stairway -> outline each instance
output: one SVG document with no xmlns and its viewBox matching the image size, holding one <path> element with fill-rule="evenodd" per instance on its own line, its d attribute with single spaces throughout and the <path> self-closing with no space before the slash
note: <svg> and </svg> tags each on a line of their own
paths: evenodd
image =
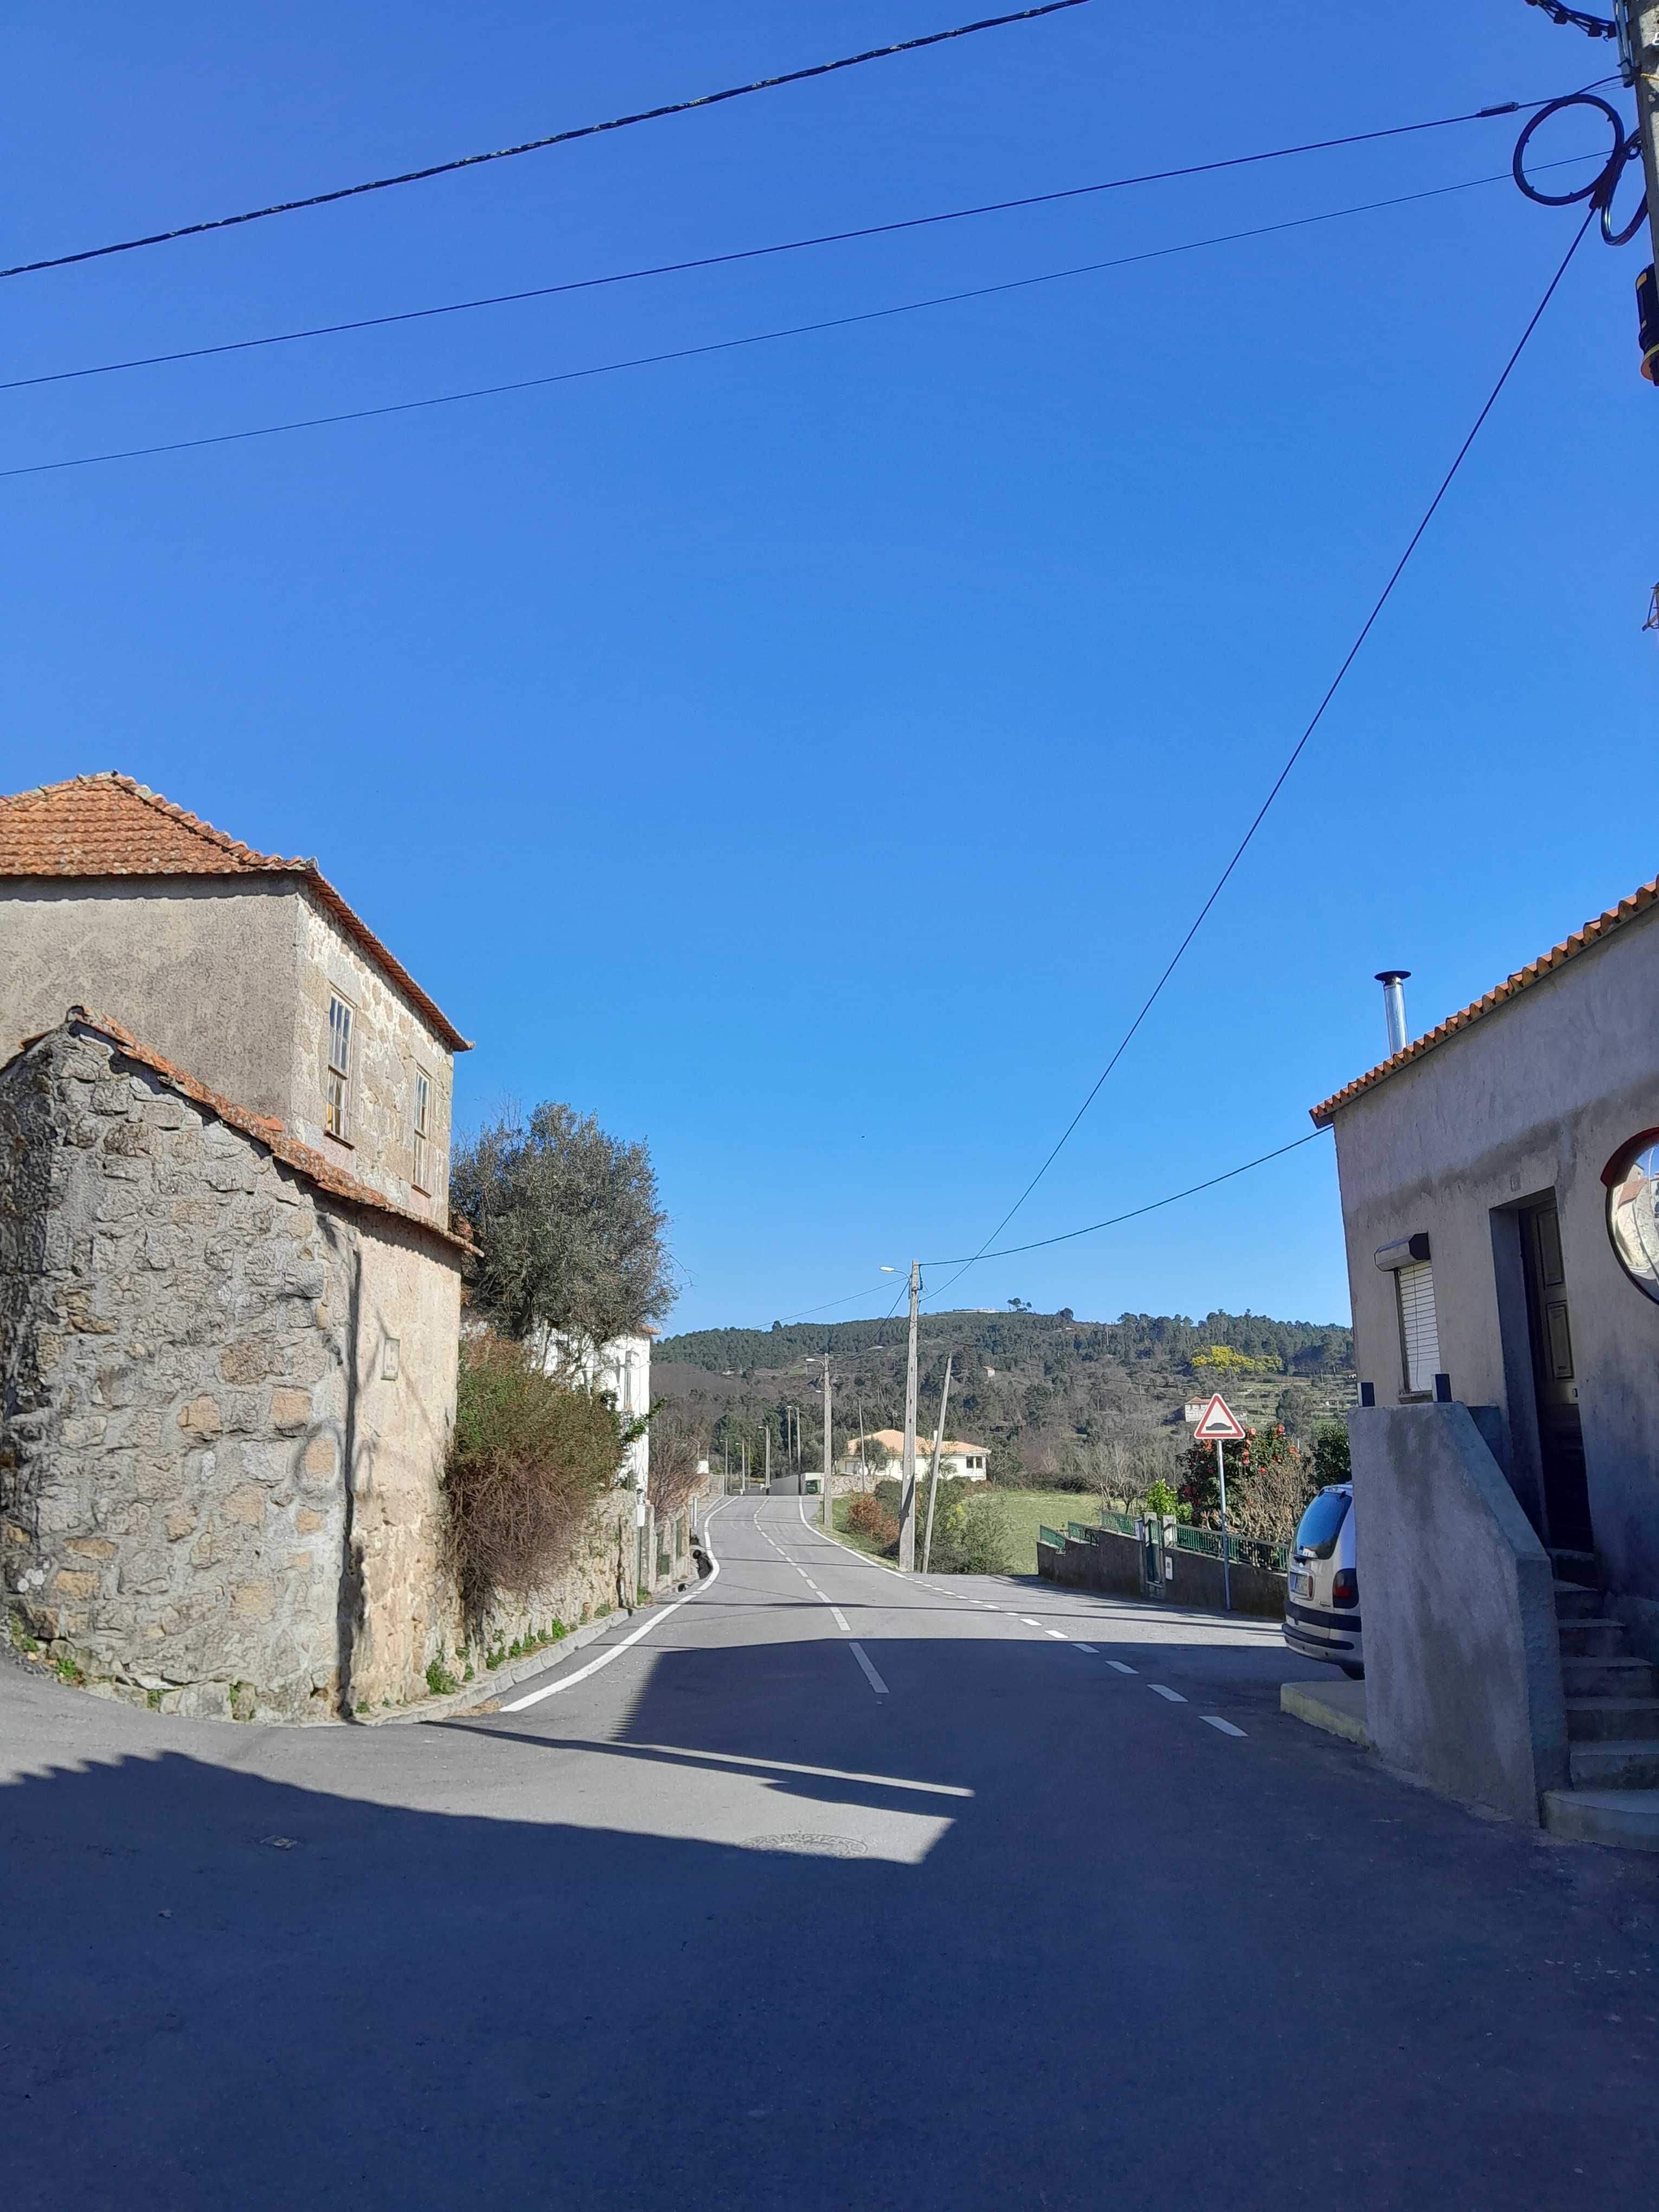
<svg viewBox="0 0 1659 2212">
<path fill-rule="evenodd" d="M 1553 1550 L 1554 1589 L 1570 1748 L 1571 1787 L 1543 1793 L 1542 1824 L 1553 1833 L 1575 1839 L 1659 1851 L 1659 1672 L 1650 1662 L 1630 1654 L 1626 1626 L 1606 1612 L 1598 1559 L 1593 1553 Z"/>
</svg>

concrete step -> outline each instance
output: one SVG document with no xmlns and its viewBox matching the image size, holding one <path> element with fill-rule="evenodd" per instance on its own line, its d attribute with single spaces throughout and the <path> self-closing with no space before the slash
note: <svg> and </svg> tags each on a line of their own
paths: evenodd
<svg viewBox="0 0 1659 2212">
<path fill-rule="evenodd" d="M 1659 1740 L 1659 1698 L 1604 1697 L 1577 1698 L 1569 1696 L 1565 1702 L 1569 1738 L 1574 1741 L 1618 1740 Z"/>
<path fill-rule="evenodd" d="M 1625 1624 L 1617 1619 L 1562 1620 L 1557 1625 L 1562 1659 L 1598 1656 L 1614 1657 L 1626 1656 L 1627 1649 L 1627 1631 Z"/>
<path fill-rule="evenodd" d="M 1574 1790 L 1644 1790 L 1659 1788 L 1659 1741 L 1607 1739 L 1597 1741 L 1580 1741 L 1570 1746 L 1570 1775 Z"/>
<path fill-rule="evenodd" d="M 1653 1699 L 1659 1686 L 1652 1663 L 1638 1656 L 1564 1656 L 1561 1664 L 1564 1689 L 1569 1699 L 1582 1698 Z"/>
<path fill-rule="evenodd" d="M 1585 1620 L 1601 1617 L 1602 1601 L 1601 1590 L 1557 1578 L 1553 1585 L 1556 1610 L 1559 1620 Z"/>
<path fill-rule="evenodd" d="M 1552 1547 L 1550 1553 L 1557 1581 L 1571 1583 L 1597 1589 L 1601 1588 L 1601 1565 L 1595 1553 Z"/>
<path fill-rule="evenodd" d="M 1566 1838 L 1630 1849 L 1659 1852 L 1659 1789 L 1626 1790 L 1552 1790 L 1543 1793 L 1541 1808 L 1544 1826 L 1551 1832 Z"/>
</svg>

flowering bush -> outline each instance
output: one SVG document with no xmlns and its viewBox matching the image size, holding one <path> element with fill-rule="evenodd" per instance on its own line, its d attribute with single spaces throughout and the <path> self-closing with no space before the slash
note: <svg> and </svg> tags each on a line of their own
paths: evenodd
<svg viewBox="0 0 1659 2212">
<path fill-rule="evenodd" d="M 1310 1465 L 1280 1425 L 1267 1431 L 1249 1430 L 1243 1442 L 1224 1444 L 1229 1527 L 1237 1534 L 1277 1542 L 1289 1541 L 1314 1487 Z M 1200 1525 L 1218 1526 L 1220 1504 L 1214 1443 L 1194 1441 L 1188 1450 L 1178 1495 Z"/>
</svg>

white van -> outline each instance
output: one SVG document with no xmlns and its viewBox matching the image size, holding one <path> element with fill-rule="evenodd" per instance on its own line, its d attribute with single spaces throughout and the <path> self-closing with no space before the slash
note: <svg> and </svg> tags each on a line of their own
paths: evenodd
<svg viewBox="0 0 1659 2212">
<path fill-rule="evenodd" d="M 1353 1679 L 1364 1677 L 1364 1666 L 1352 1483 L 1323 1487 L 1306 1509 L 1297 1527 L 1289 1563 L 1284 1634 L 1287 1646 L 1300 1656 L 1329 1662 Z"/>
</svg>

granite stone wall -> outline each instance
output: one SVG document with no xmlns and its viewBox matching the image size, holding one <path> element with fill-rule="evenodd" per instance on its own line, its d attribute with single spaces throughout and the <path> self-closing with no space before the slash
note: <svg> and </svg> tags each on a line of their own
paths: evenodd
<svg viewBox="0 0 1659 2212">
<path fill-rule="evenodd" d="M 425 1665 L 453 1632 L 453 1605 L 436 1565 L 437 1488 L 453 1401 L 459 1267 L 421 1231 L 333 1199 L 258 1143 L 85 1025 L 65 1025 L 0 1068 L 0 1562 L 15 1629 L 93 1685 L 172 1710 L 247 1717 L 328 1717 L 345 1702 L 398 1702 L 423 1693 Z"/>
</svg>

